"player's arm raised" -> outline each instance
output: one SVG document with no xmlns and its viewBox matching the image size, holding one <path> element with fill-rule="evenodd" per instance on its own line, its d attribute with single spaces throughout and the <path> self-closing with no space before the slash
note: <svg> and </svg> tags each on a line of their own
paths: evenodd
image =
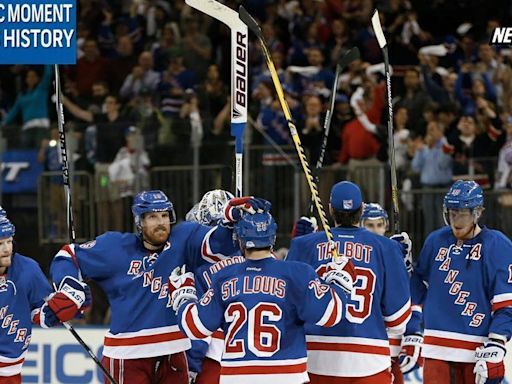
<svg viewBox="0 0 512 384">
<path fill-rule="evenodd" d="M 330 327 L 334 326 L 340 322 L 344 316 L 344 308 L 346 303 L 347 297 L 343 290 L 332 279 L 331 284 L 326 284 L 319 279 L 314 271 L 311 267 L 304 264 L 301 274 L 301 282 L 302 294 L 298 304 L 299 308 L 299 317 L 305 322 L 324 327 Z"/>
</svg>

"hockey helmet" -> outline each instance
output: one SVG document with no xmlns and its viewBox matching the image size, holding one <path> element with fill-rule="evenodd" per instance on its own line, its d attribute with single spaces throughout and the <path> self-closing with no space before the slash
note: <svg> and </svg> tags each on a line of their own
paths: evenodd
<svg viewBox="0 0 512 384">
<path fill-rule="evenodd" d="M 389 221 L 387 212 L 383 208 L 380 204 L 376 203 L 365 203 L 362 215 L 361 214 L 360 225 L 362 226 L 366 220 L 374 220 L 383 219 L 387 228 Z"/>
<path fill-rule="evenodd" d="M 448 210 L 453 209 L 470 209 L 473 213 L 475 223 L 478 221 L 484 202 L 483 192 L 480 186 L 474 181 L 469 181 L 457 180 L 450 188 L 444 197 L 443 208 L 443 214 L 445 222 L 448 226 L 449 223 Z"/>
<path fill-rule="evenodd" d="M 144 214 L 151 212 L 162 212 L 169 211 L 170 224 L 176 223 L 176 215 L 172 203 L 165 194 L 165 193 L 159 190 L 152 190 L 150 191 L 144 191 L 137 194 L 134 198 L 132 208 L 132 212 L 134 216 L 135 223 L 140 232 L 141 220 Z"/>
<path fill-rule="evenodd" d="M 267 248 L 272 247 L 275 243 L 276 239 L 277 225 L 271 214 L 268 212 L 262 212 L 264 213 L 248 214 L 244 215 L 234 226 L 234 237 L 241 242 L 242 247 L 247 249 L 256 248 Z"/>
<path fill-rule="evenodd" d="M 0 239 L 12 237 L 14 237 L 15 233 L 15 227 L 6 216 L 2 216 L 1 218 L 0 216 Z"/>
<path fill-rule="evenodd" d="M 225 205 L 230 199 L 234 198 L 233 194 L 224 190 L 217 189 L 206 192 L 198 204 L 193 207 L 186 216 L 186 221 L 192 221 L 209 226 L 214 226 L 223 216 L 223 209 Z"/>
</svg>

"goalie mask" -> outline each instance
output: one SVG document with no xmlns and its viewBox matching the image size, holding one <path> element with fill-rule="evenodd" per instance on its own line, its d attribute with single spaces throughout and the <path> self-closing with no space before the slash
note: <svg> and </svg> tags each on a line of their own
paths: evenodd
<svg viewBox="0 0 512 384">
<path fill-rule="evenodd" d="M 159 190 L 153 190 L 151 191 L 145 191 L 141 192 L 135 196 L 132 207 L 132 211 L 137 229 L 138 233 L 142 233 L 142 219 L 144 214 L 151 212 L 163 212 L 168 211 L 171 225 L 176 223 L 176 215 L 172 203 L 165 194 L 165 193 Z"/>
<path fill-rule="evenodd" d="M 227 202 L 234 197 L 230 192 L 223 190 L 217 189 L 205 193 L 200 202 L 193 207 L 186 215 L 186 220 L 196 222 L 203 225 L 210 226 L 215 226 L 223 216 L 223 212 L 222 211 Z"/>
</svg>

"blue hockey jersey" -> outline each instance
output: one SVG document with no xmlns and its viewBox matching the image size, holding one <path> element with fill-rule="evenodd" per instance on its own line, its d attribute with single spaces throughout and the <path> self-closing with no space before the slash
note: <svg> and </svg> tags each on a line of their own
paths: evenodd
<svg viewBox="0 0 512 384">
<path fill-rule="evenodd" d="M 424 327 L 424 346 L 421 355 L 431 358 L 459 362 L 475 362 L 475 349 L 487 340 L 488 335 L 507 341 L 512 335 L 512 252 L 512 242 L 501 233 L 484 227 L 478 235 L 470 240 L 459 242 L 453 235 L 450 227 L 444 227 L 428 235 L 421 252 L 411 280 L 412 303 L 423 305 Z"/>
<path fill-rule="evenodd" d="M 139 236 L 130 233 L 108 232 L 87 243 L 79 245 L 67 245 L 56 255 L 51 266 L 51 274 L 54 281 L 59 282 L 65 275 L 80 276 L 85 280 L 91 279 L 96 281 L 107 295 L 111 308 L 111 321 L 110 328 L 105 337 L 103 354 L 109 358 L 128 359 L 160 356 L 180 352 L 190 348 L 190 340 L 179 330 L 175 314 L 170 306 L 168 295 L 168 276 L 175 267 L 185 264 L 188 271 L 193 271 L 203 263 L 217 261 L 225 255 L 235 252 L 231 230 L 221 227 L 208 227 L 189 222 L 184 222 L 172 228 L 172 232 L 166 245 L 160 254 L 152 253 L 145 249 Z"/>
<path fill-rule="evenodd" d="M 308 381 L 306 361 L 306 347 L 304 323 L 312 323 L 321 326 L 333 326 L 341 320 L 345 297 L 339 288 L 322 284 L 312 268 L 301 263 L 290 263 L 277 260 L 270 256 L 260 260 L 247 260 L 242 263 L 227 266 L 211 277 L 211 286 L 202 297 L 199 303 L 191 302 L 182 305 L 178 313 L 180 327 L 191 339 L 199 339 L 209 336 L 220 326 L 226 334 L 221 365 L 221 384 L 260 384 L 264 382 L 286 384 L 301 384 Z"/>
<path fill-rule="evenodd" d="M 406 324 L 410 317 L 411 309 L 409 289 L 409 279 L 404 265 L 400 246 L 396 241 L 374 234 L 363 228 L 333 228 L 332 233 L 339 252 L 352 260 L 357 273 L 357 277 L 351 297 L 346 306 L 346 321 L 328 329 L 307 325 L 308 371 L 315 374 L 338 377 L 360 377 L 372 375 L 387 369 L 391 364 L 388 336 L 394 336 L 398 339 L 404 332 Z M 293 239 L 286 260 L 306 262 L 318 271 L 324 263 L 329 262 L 332 258 L 325 233 L 317 232 Z"/>
<path fill-rule="evenodd" d="M 12 263 L 5 274 L 0 276 L 0 376 L 13 376 L 20 373 L 31 338 L 33 312 L 37 311 L 43 304 L 45 299 L 52 291 L 47 279 L 35 261 L 19 254 L 15 254 L 12 259 Z"/>
</svg>

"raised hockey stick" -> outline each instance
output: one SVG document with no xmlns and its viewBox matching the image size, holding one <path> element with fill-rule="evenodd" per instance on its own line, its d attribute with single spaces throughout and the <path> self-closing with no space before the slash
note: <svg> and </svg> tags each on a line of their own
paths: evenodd
<svg viewBox="0 0 512 384">
<path fill-rule="evenodd" d="M 384 58 L 386 81 L 386 88 L 388 107 L 388 139 L 389 155 L 391 178 L 391 194 L 393 209 L 393 227 L 395 233 L 400 233 L 399 212 L 398 190 L 396 170 L 395 153 L 394 146 L 393 111 L 391 91 L 391 79 L 389 67 L 389 60 L 387 44 L 380 21 L 378 10 L 376 9 L 372 17 L 372 25 L 380 47 L 382 50 Z"/>
<path fill-rule="evenodd" d="M 240 18 L 258 38 L 266 60 L 277 94 L 287 122 L 304 174 L 320 219 L 321 224 L 329 242 L 332 254 L 333 260 L 337 259 L 339 255 L 336 247 L 334 243 L 332 233 L 321 201 L 318 192 L 317 186 L 312 174 L 294 122 L 293 122 L 289 107 L 285 99 L 283 90 L 276 70 L 274 65 L 267 45 L 262 33 L 261 29 L 257 23 L 242 5 L 239 10 Z"/>
<path fill-rule="evenodd" d="M 324 134 L 320 153 L 314 171 L 315 180 L 318 186 L 319 180 L 319 171 L 323 164 L 327 144 L 333 112 L 334 112 L 335 101 L 340 74 L 352 62 L 360 58 L 360 52 L 357 47 L 353 47 L 339 60 L 336 66 L 335 78 L 334 79 L 333 88 L 329 98 L 329 109 L 327 110 L 324 122 Z M 314 202 L 312 199 L 309 211 L 313 214 L 314 206 Z"/>
<path fill-rule="evenodd" d="M 61 99 L 61 95 L 60 78 L 58 65 L 55 65 L 55 100 L 60 141 L 60 146 L 62 162 L 62 171 L 66 200 L 68 234 L 70 243 L 74 243 L 76 239 L 74 226 L 71 189 L 66 140 L 66 136 L 64 128 L 64 116 L 63 107 Z M 80 336 L 70 323 L 64 322 L 63 324 L 75 338 L 105 375 L 113 384 L 117 384 L 116 380 L 111 375 L 101 363 L 91 349 Z"/>
<path fill-rule="evenodd" d="M 186 4 L 214 18 L 227 25 L 231 31 L 231 53 L 232 57 L 231 66 L 231 134 L 235 139 L 235 173 L 236 197 L 242 196 L 243 178 L 243 137 L 247 122 L 247 109 L 248 99 L 247 95 L 248 85 L 248 32 L 247 27 L 240 19 L 238 13 L 234 10 L 214 0 L 186 0 Z"/>
</svg>

